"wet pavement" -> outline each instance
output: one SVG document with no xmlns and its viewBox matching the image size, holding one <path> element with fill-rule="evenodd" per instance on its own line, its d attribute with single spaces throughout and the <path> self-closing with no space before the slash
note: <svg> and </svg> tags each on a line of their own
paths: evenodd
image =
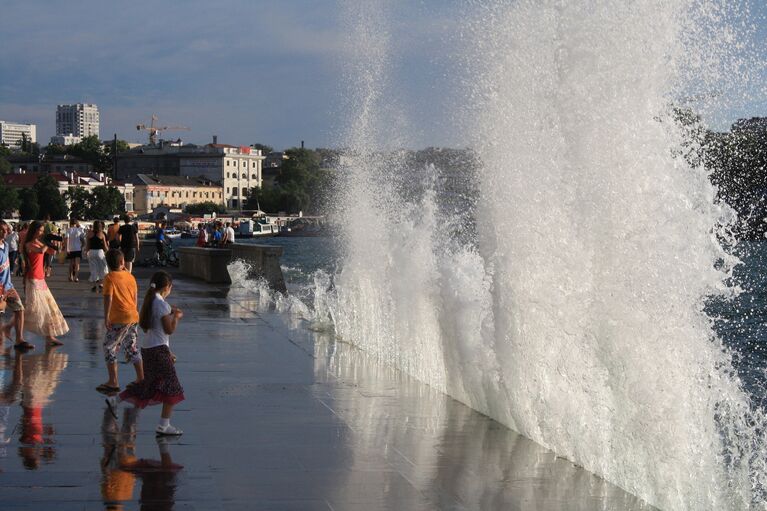
<svg viewBox="0 0 767 511">
<path fill-rule="evenodd" d="M 114 420 L 94 387 L 106 380 L 101 344 L 104 334 L 100 296 L 90 291 L 85 270 L 79 283 L 65 282 L 66 268 L 59 266 L 49 284 L 72 329 L 59 349 L 45 351 L 41 338 L 27 336 L 38 348 L 20 357 L 11 350 L 0 358 L 0 508 L 4 510 L 171 510 L 486 510 L 649 510 L 641 501 L 463 405 L 333 339 L 331 335 L 309 331 L 299 317 L 259 310 L 255 302 L 198 281 L 176 277 L 169 302 L 184 309 L 185 315 L 170 343 L 177 358 L 177 371 L 187 399 L 176 407 L 172 422 L 185 431 L 179 439 L 156 440 L 154 432 L 160 413 L 159 406 L 139 411 L 124 406 Z M 120 364 L 121 385 L 134 379 L 131 365 Z M 148 281 L 148 270 L 137 271 L 141 297 Z"/>
</svg>

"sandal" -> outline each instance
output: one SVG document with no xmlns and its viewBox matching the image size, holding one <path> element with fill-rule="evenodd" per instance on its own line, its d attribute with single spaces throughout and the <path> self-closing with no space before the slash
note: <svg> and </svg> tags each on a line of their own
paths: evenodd
<svg viewBox="0 0 767 511">
<path fill-rule="evenodd" d="M 21 342 L 14 344 L 14 349 L 17 350 L 24 352 L 29 350 L 34 349 L 34 345 L 30 343 L 25 341 L 21 341 Z"/>
<path fill-rule="evenodd" d="M 96 390 L 103 393 L 115 393 L 120 391 L 120 387 L 117 387 L 106 384 L 100 384 L 100 385 L 96 387 Z"/>
</svg>

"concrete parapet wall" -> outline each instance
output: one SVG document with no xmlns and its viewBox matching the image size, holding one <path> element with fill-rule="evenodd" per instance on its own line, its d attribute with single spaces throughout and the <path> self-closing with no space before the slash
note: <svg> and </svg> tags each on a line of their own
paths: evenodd
<svg viewBox="0 0 767 511">
<path fill-rule="evenodd" d="M 199 278 L 212 283 L 232 283 L 227 270 L 227 265 L 233 260 L 242 260 L 249 264 L 251 270 L 248 278 L 264 278 L 272 288 L 282 292 L 286 291 L 284 277 L 279 263 L 279 259 L 283 252 L 283 247 L 265 245 L 235 244 L 222 248 L 181 247 L 176 249 L 179 256 L 181 273 L 188 276 Z"/>
</svg>

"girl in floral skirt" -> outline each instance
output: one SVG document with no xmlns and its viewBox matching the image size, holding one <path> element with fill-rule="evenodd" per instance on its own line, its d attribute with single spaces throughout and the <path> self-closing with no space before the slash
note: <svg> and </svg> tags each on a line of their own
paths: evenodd
<svg viewBox="0 0 767 511">
<path fill-rule="evenodd" d="M 45 254 L 53 255 L 56 250 L 43 244 L 44 226 L 40 221 L 33 221 L 30 226 L 24 241 L 23 250 L 26 262 L 25 285 L 25 329 L 44 337 L 49 345 L 58 345 L 62 344 L 56 337 L 67 333 L 69 328 L 58 306 L 45 281 L 44 258 Z"/>
<path fill-rule="evenodd" d="M 173 334 L 183 314 L 181 310 L 168 304 L 164 299 L 171 293 L 172 283 L 170 275 L 162 270 L 152 276 L 149 288 L 144 299 L 139 316 L 139 325 L 146 333 L 141 354 L 144 366 L 144 377 L 142 381 L 131 384 L 117 397 L 107 398 L 107 404 L 111 412 L 116 415 L 115 409 L 118 401 L 129 401 L 139 408 L 162 403 L 161 420 L 156 429 L 157 435 L 181 435 L 182 431 L 169 423 L 173 407 L 184 399 L 183 389 L 177 378 L 174 365 L 174 358 L 169 348 L 169 336 Z"/>
</svg>

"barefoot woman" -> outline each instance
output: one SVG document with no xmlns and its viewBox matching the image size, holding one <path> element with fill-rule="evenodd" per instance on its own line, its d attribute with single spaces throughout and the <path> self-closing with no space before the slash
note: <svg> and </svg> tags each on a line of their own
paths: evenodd
<svg viewBox="0 0 767 511">
<path fill-rule="evenodd" d="M 45 254 L 54 254 L 55 250 L 46 246 L 42 241 L 44 234 L 44 225 L 38 221 L 33 221 L 29 228 L 24 245 L 24 254 L 28 264 L 25 279 L 26 300 L 25 323 L 26 329 L 44 337 L 49 344 L 54 345 L 63 344 L 55 337 L 69 332 L 69 328 L 46 283 L 43 258 Z"/>
</svg>

